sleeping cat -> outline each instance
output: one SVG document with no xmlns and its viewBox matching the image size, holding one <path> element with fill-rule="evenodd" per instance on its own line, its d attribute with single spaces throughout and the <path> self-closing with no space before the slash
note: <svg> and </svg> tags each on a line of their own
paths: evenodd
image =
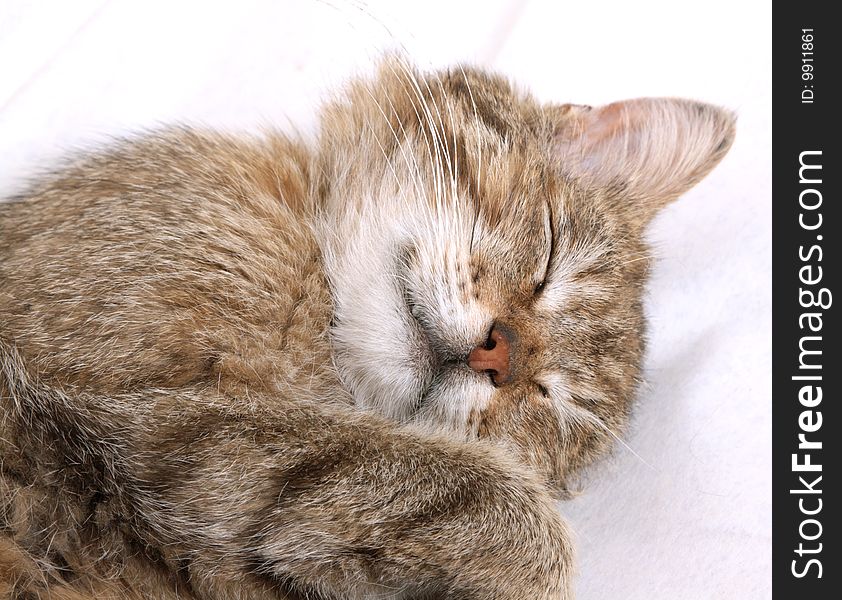
<svg viewBox="0 0 842 600">
<path fill-rule="evenodd" d="M 626 423 L 638 384 L 644 343 L 641 298 L 649 261 L 642 233 L 655 213 L 705 176 L 727 152 L 734 135 L 733 116 L 717 107 L 679 99 L 638 99 L 597 107 L 541 104 L 497 75 L 468 67 L 423 74 L 399 59 L 387 59 L 373 78 L 354 81 L 323 108 L 316 143 L 277 133 L 249 139 L 179 127 L 120 141 L 99 152 L 75 157 L 0 209 L 0 596 L 20 598 L 355 599 L 367 598 L 553 600 L 571 598 L 572 546 L 556 504 L 582 468 L 606 452 Z"/>
</svg>

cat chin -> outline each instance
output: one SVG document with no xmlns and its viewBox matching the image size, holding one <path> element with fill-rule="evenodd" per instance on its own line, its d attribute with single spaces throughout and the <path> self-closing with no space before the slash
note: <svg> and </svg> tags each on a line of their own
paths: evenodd
<svg viewBox="0 0 842 600">
<path fill-rule="evenodd" d="M 443 366 L 425 393 L 411 418 L 412 422 L 419 424 L 433 423 L 439 428 L 444 428 L 473 438 L 477 435 L 478 417 L 490 403 L 495 393 L 496 389 L 486 374 L 473 371 L 465 364 L 456 364 L 450 363 Z"/>
</svg>

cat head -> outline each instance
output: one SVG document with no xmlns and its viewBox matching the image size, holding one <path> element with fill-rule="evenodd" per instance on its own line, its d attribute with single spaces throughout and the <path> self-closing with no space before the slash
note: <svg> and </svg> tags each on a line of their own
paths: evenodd
<svg viewBox="0 0 842 600">
<path fill-rule="evenodd" d="M 463 436 L 505 440 L 561 489 L 572 473 L 604 452 L 626 423 L 639 380 L 644 343 L 642 292 L 649 261 L 643 238 L 644 228 L 658 211 L 705 176 L 727 153 L 734 135 L 734 117 L 717 107 L 679 99 L 638 99 L 597 107 L 540 104 L 502 78 L 476 69 L 458 69 L 423 75 L 400 60 L 387 60 L 375 79 L 355 82 L 323 112 L 321 140 L 322 237 L 326 268 L 335 300 L 333 335 L 336 365 L 357 403 L 402 422 L 432 423 Z"/>
</svg>

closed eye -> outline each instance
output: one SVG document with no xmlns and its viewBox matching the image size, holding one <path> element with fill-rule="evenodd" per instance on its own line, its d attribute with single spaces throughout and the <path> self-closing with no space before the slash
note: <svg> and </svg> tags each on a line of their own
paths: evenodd
<svg viewBox="0 0 842 600">
<path fill-rule="evenodd" d="M 533 293 L 534 297 L 540 295 L 546 287 L 549 276 L 551 264 L 555 251 L 555 233 L 552 224 L 552 210 L 549 202 L 547 202 L 545 214 L 546 215 L 545 226 L 545 234 L 547 253 L 542 274 L 539 281 L 534 288 Z"/>
</svg>

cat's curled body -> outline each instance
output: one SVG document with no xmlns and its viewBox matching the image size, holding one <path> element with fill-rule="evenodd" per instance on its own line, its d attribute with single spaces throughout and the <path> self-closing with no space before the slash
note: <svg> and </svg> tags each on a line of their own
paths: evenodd
<svg viewBox="0 0 842 600">
<path fill-rule="evenodd" d="M 638 381 L 643 344 L 642 291 L 648 260 L 641 233 L 656 211 L 704 176 L 728 152 L 734 121 L 725 111 L 686 100 L 637 100 L 596 108 L 539 104 L 498 77 L 471 68 L 421 75 L 399 60 L 387 60 L 373 79 L 357 81 L 323 110 L 321 132 L 315 144 L 274 133 L 254 140 L 179 128 L 124 141 L 75 160 L 0 208 L 0 595 L 42 598 L 349 598 L 570 599 L 572 543 L 553 501 L 577 470 L 602 454 L 624 426 Z"/>
</svg>

